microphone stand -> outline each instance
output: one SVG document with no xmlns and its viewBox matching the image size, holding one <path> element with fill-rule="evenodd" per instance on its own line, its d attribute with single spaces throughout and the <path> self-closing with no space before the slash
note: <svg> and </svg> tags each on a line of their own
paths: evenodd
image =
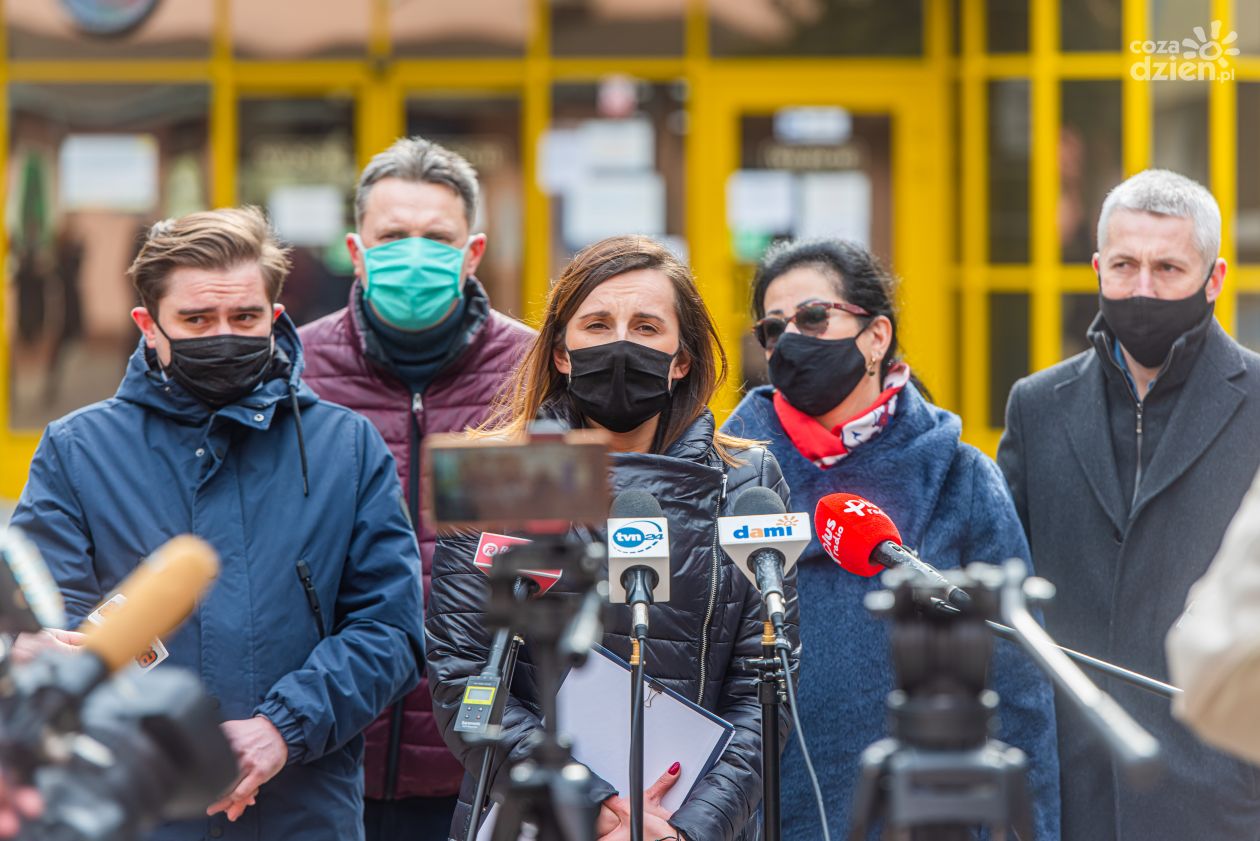
<svg viewBox="0 0 1260 841">
<path fill-rule="evenodd" d="M 500 628 L 495 635 L 488 658 L 486 672 L 501 676 L 499 692 L 506 693 L 510 691 L 520 647 L 524 639 L 509 628 Z M 488 741 L 485 747 L 474 796 L 469 824 L 464 841 L 475 841 L 488 795 L 495 741 Z M 513 597 L 519 602 L 525 602 L 537 586 L 524 578 L 517 578 L 513 590 Z M 501 716 L 504 706 L 496 695 L 487 729 L 496 728 L 495 713 Z"/>
<path fill-rule="evenodd" d="M 758 698 L 761 705 L 763 807 L 763 841 L 779 841 L 781 832 L 780 809 L 781 802 L 780 787 L 780 740 L 779 707 L 786 699 L 782 681 L 789 678 L 781 670 L 775 647 L 776 635 L 771 622 L 767 621 L 763 624 L 762 657 L 756 665 L 758 676 Z"/>
<path fill-rule="evenodd" d="M 1115 678 L 1136 687 L 1171 700 L 1182 694 L 1183 690 L 1175 686 L 1063 646 L 1047 641 L 1047 645 L 1051 646 L 1078 663 L 1106 676 Z M 1021 643 L 1021 635 L 1012 627 L 987 619 L 984 623 L 996 634 L 1015 643 Z M 963 612 L 952 604 L 933 598 L 932 608 L 941 614 L 952 615 Z"/>
<path fill-rule="evenodd" d="M 635 841 L 643 838 L 644 806 L 643 762 L 644 744 L 644 697 L 645 661 L 648 624 L 648 607 L 652 602 L 652 591 L 660 580 L 656 571 L 645 565 L 628 568 L 622 575 L 622 583 L 626 591 L 626 599 L 632 608 L 631 699 L 629 788 L 630 786 L 630 837 Z"/>
</svg>

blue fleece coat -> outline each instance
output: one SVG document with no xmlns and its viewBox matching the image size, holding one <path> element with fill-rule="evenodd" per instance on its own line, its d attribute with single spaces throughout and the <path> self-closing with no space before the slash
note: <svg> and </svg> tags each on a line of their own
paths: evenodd
<svg viewBox="0 0 1260 841">
<path fill-rule="evenodd" d="M 787 436 L 773 408 L 773 388 L 764 385 L 748 394 L 722 428 L 729 434 L 764 441 L 781 466 L 791 492 L 792 510 L 812 513 L 822 496 L 841 491 L 860 495 L 883 508 L 898 527 L 905 543 L 938 568 L 955 568 L 974 561 L 994 563 L 1030 554 L 1003 478 L 990 458 L 960 441 L 960 418 L 925 401 L 912 384 L 905 386 L 890 426 L 826 471 L 804 458 Z M 874 618 L 863 605 L 864 594 L 881 588 L 880 579 L 847 574 L 825 555 L 815 537 L 797 564 L 802 652 L 799 698 L 802 726 L 826 801 L 832 839 L 847 837 L 861 752 L 886 734 L 884 702 L 893 685 L 887 621 Z M 1059 779 L 1051 685 L 1013 643 L 997 640 L 991 684 L 1001 697 L 999 738 L 1028 754 L 1037 841 L 1059 839 Z M 813 841 L 821 837 L 814 797 L 794 737 L 785 750 L 782 771 L 782 826 L 784 841 Z"/>
<path fill-rule="evenodd" d="M 232 824 L 221 814 L 162 826 L 149 837 L 157 841 L 302 839 L 306 841 L 362 838 L 362 730 L 380 711 L 418 683 L 423 641 L 418 549 L 401 501 L 393 459 L 375 428 L 361 416 L 319 399 L 300 382 L 301 348 L 291 321 L 284 315 L 276 325 L 277 346 L 294 363 L 238 402 L 213 412 L 149 367 L 143 342 L 132 357 L 116 396 L 73 413 L 47 426 L 12 521 L 36 542 L 62 591 L 74 627 L 145 557 L 174 535 L 191 531 L 210 542 L 221 556 L 221 574 L 192 618 L 166 641 L 171 663 L 194 671 L 218 703 L 224 720 L 264 715 L 276 725 L 288 746 L 288 766 L 262 787 L 257 802 Z M 295 567 L 307 561 L 323 622 L 318 623 Z M 309 454 L 309 496 L 304 495 L 300 436 Z M 293 410 L 293 396 L 301 408 L 300 432 Z"/>
</svg>

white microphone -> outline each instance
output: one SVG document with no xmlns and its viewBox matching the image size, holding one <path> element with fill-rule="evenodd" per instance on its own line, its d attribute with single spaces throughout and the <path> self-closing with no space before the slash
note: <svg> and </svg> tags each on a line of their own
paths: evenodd
<svg viewBox="0 0 1260 841">
<path fill-rule="evenodd" d="M 811 531 L 808 514 L 787 513 L 783 501 L 775 492 L 767 488 L 757 487 L 745 491 L 735 502 L 733 515 L 718 518 L 719 544 L 737 567 L 761 593 L 767 614 L 777 633 L 782 633 L 786 610 L 783 583 L 784 575 L 791 570 L 811 539 Z"/>
<path fill-rule="evenodd" d="M 660 505 L 651 494 L 643 491 L 629 490 L 621 492 L 614 500 L 607 528 L 608 544 L 609 600 L 614 603 L 627 603 L 631 605 L 635 636 L 646 636 L 648 622 L 648 604 L 669 602 L 671 572 L 668 524 Z"/>
</svg>

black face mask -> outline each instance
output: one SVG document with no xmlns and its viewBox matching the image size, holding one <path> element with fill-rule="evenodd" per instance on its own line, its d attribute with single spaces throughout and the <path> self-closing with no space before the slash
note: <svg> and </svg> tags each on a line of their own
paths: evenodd
<svg viewBox="0 0 1260 841">
<path fill-rule="evenodd" d="M 575 406 L 584 416 L 615 433 L 625 433 L 637 428 L 650 419 L 660 414 L 668 407 L 671 397 L 669 374 L 673 356 L 632 341 L 624 340 L 569 351 L 571 370 L 568 389 Z"/>
<path fill-rule="evenodd" d="M 173 340 L 158 323 L 158 328 L 168 340 L 170 347 L 170 363 L 164 367 L 168 375 L 195 397 L 212 408 L 217 409 L 232 403 L 254 390 L 262 380 L 269 368 L 273 357 L 273 336 L 247 336 L 228 334 Z"/>
<path fill-rule="evenodd" d="M 857 346 L 856 336 L 843 339 L 826 339 L 789 332 L 779 337 L 769 361 L 769 374 L 771 382 L 792 406 L 813 417 L 821 416 L 837 406 L 856 388 L 866 371 L 867 361 Z"/>
<path fill-rule="evenodd" d="M 1125 350 L 1141 365 L 1154 369 L 1162 366 L 1176 340 L 1202 322 L 1214 308 L 1205 295 L 1207 280 L 1204 287 L 1184 299 L 1168 300 L 1140 296 L 1118 299 L 1107 298 L 1100 293 L 1100 310 L 1107 324 Z"/>
</svg>

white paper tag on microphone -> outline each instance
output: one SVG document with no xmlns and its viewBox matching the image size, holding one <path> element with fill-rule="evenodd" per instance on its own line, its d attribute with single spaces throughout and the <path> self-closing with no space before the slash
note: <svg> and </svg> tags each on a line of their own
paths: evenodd
<svg viewBox="0 0 1260 841">
<path fill-rule="evenodd" d="M 169 657 L 168 651 L 159 639 L 153 639 L 150 648 L 134 659 L 136 666 L 143 672 L 149 671 Z M 117 593 L 88 615 L 87 620 L 95 625 L 102 625 L 111 611 L 125 602 L 126 598 L 123 594 Z"/>
</svg>

